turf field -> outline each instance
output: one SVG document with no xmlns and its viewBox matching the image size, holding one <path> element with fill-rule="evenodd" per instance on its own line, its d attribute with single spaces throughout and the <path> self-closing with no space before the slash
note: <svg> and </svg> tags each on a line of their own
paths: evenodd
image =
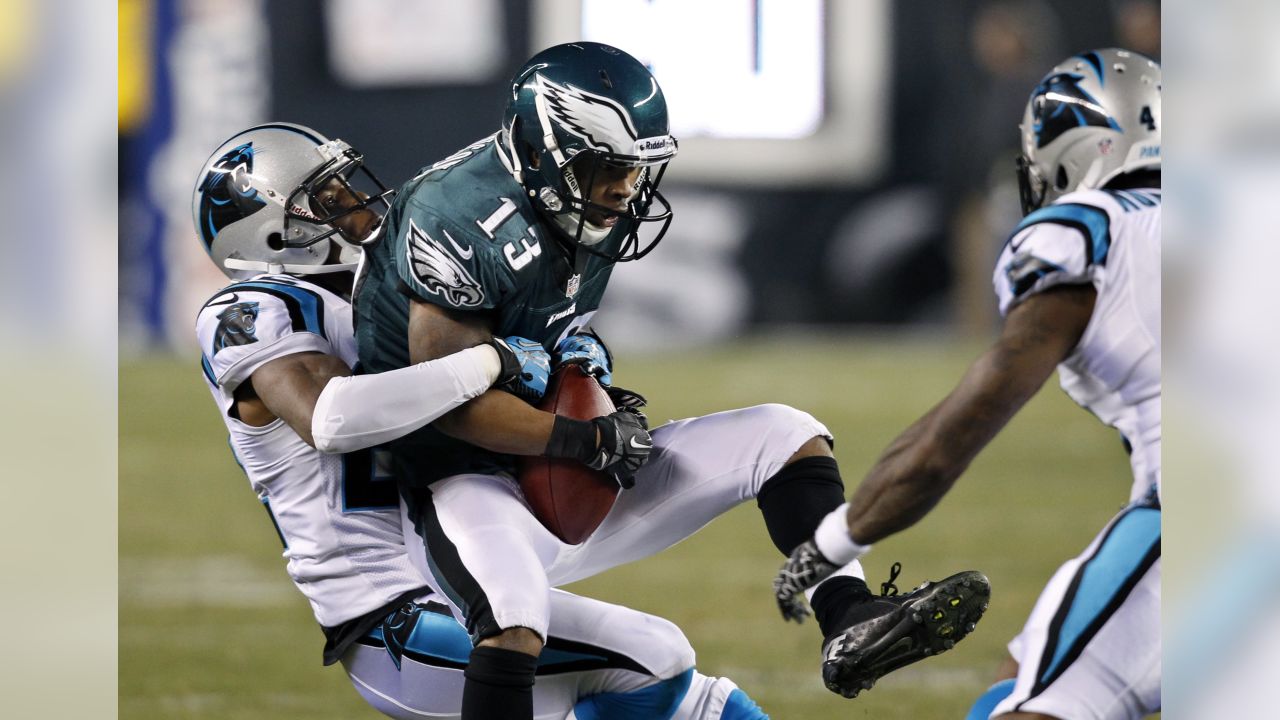
<svg viewBox="0 0 1280 720">
<path fill-rule="evenodd" d="M 732 677 L 775 718 L 960 718 L 982 690 L 1044 582 L 1061 561 L 1078 553 L 1127 497 L 1128 464 L 1116 436 L 1076 407 L 1056 388 L 1056 381 L 1042 391 L 974 465 L 938 509 L 910 532 L 880 543 L 864 561 L 873 589 L 886 577 L 891 562 L 903 562 L 902 588 L 964 568 L 982 569 L 993 581 L 993 603 L 978 630 L 954 651 L 900 671 L 855 701 L 827 693 L 819 681 L 817 625 L 799 627 L 781 622 L 768 587 L 781 558 L 769 542 L 754 505 L 740 507 L 680 545 L 656 557 L 574 585 L 571 590 L 664 616 L 681 626 L 697 650 L 701 672 Z M 320 666 L 322 636 L 284 572 L 276 533 L 234 461 L 195 360 L 164 357 L 120 363 L 119 714 L 127 719 L 316 720 L 380 717 L 362 703 L 339 669 Z M 858 337 L 774 339 L 670 358 L 621 358 L 615 382 L 647 394 L 653 422 L 765 402 L 785 402 L 817 415 L 837 436 L 836 453 L 850 487 L 893 436 L 945 394 L 980 347 L 909 338 Z"/>
</svg>

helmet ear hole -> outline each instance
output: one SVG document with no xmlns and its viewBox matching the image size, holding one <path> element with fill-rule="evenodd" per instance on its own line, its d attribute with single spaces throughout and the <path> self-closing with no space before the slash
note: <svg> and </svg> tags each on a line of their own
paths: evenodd
<svg viewBox="0 0 1280 720">
<path fill-rule="evenodd" d="M 1068 178 L 1065 166 L 1060 164 L 1057 169 L 1057 172 L 1055 178 L 1055 188 L 1060 191 L 1067 189 L 1068 183 Z"/>
<path fill-rule="evenodd" d="M 284 241 L 281 233 L 273 232 L 267 236 L 266 243 L 269 249 L 278 252 L 284 250 Z"/>
</svg>

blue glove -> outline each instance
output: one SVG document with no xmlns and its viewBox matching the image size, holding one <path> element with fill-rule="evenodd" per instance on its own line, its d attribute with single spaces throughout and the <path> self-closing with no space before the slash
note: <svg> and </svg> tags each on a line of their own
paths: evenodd
<svg viewBox="0 0 1280 720">
<path fill-rule="evenodd" d="M 556 369 L 570 363 L 581 363 L 585 371 L 596 376 L 602 386 L 611 386 L 612 355 L 601 339 L 589 331 L 581 334 L 571 335 L 562 340 L 558 345 L 555 352 L 557 357 Z"/>
<path fill-rule="evenodd" d="M 543 397 L 546 391 L 550 373 L 550 357 L 541 344 L 523 337 L 511 336 L 504 339 L 493 338 L 491 344 L 497 351 L 503 367 L 493 386 L 509 392 L 531 402 L 535 402 Z"/>
</svg>

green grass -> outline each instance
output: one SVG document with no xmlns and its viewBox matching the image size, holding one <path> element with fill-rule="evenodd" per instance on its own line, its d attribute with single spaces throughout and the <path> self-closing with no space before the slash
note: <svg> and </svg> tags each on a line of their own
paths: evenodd
<svg viewBox="0 0 1280 720">
<path fill-rule="evenodd" d="M 984 688 L 1046 579 L 1062 561 L 1077 554 L 1127 497 L 1130 471 L 1115 434 L 1075 407 L 1051 382 L 979 458 L 942 504 L 914 529 L 879 544 L 864 561 L 873 588 L 886 577 L 891 562 L 903 562 L 902 588 L 965 568 L 983 569 L 993 581 L 993 603 L 978 630 L 954 651 L 898 672 L 855 701 L 842 700 L 822 688 L 817 671 L 817 627 L 784 624 L 777 615 L 768 586 L 781 558 L 769 542 L 754 504 L 740 507 L 668 552 L 569 587 L 576 592 L 658 614 L 679 624 L 694 645 L 702 673 L 730 676 L 775 718 L 960 718 Z M 379 716 L 359 700 L 339 669 L 320 666 L 322 639 L 306 603 L 287 580 L 273 528 L 229 454 L 223 429 L 193 360 L 157 358 L 122 363 L 120 372 L 119 703 L 122 718 L 320 720 Z M 622 358 L 615 380 L 647 394 L 654 422 L 765 402 L 783 402 L 811 412 L 837 436 L 836 452 L 850 489 L 893 436 L 945 394 L 980 347 L 918 340 L 848 337 L 759 341 L 676 357 Z"/>
</svg>

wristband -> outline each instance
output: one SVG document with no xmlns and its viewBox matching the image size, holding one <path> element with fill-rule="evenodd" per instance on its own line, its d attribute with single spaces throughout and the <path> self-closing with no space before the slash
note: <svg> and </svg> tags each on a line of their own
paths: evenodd
<svg viewBox="0 0 1280 720">
<path fill-rule="evenodd" d="M 860 545 L 851 538 L 847 524 L 848 503 L 844 503 L 826 516 L 820 523 L 814 535 L 815 545 L 825 558 L 834 564 L 842 566 L 860 558 L 871 549 L 871 545 Z"/>
<path fill-rule="evenodd" d="M 597 430 L 595 424 L 591 421 L 572 419 L 564 416 L 556 415 L 552 431 L 543 456 L 555 458 L 569 458 L 585 463 L 594 457 L 597 447 Z"/>
<path fill-rule="evenodd" d="M 496 339 L 489 342 L 475 346 L 479 350 L 476 354 L 476 361 L 481 370 L 489 379 L 491 385 L 506 379 L 508 369 L 502 352 L 496 347 Z M 519 365 L 517 360 L 515 370 L 513 375 L 519 373 Z"/>
</svg>

